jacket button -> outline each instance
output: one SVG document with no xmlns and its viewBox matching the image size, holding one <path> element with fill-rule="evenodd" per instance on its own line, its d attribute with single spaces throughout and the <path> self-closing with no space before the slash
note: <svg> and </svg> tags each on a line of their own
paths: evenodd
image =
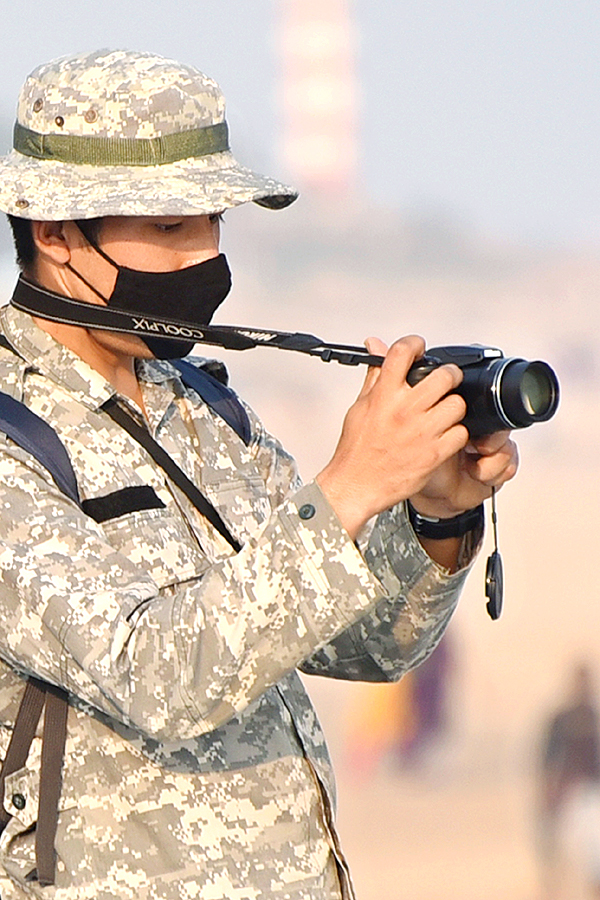
<svg viewBox="0 0 600 900">
<path fill-rule="evenodd" d="M 12 796 L 12 803 L 15 808 L 19 810 L 23 810 L 26 805 L 26 800 L 23 794 L 17 793 Z"/>
<path fill-rule="evenodd" d="M 306 520 L 310 519 L 314 516 L 316 512 L 315 507 L 311 504 L 304 504 L 299 510 L 299 515 L 301 519 Z"/>
</svg>

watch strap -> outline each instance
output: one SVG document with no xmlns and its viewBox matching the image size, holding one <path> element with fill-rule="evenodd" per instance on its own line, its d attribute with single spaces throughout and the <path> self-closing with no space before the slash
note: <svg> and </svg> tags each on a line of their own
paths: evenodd
<svg viewBox="0 0 600 900">
<path fill-rule="evenodd" d="M 422 537 L 435 540 L 440 540 L 451 538 L 461 537 L 478 527 L 482 527 L 484 522 L 484 508 L 483 504 L 450 518 L 442 518 L 423 515 L 416 510 L 408 500 L 407 507 L 409 520 L 416 534 Z"/>
</svg>

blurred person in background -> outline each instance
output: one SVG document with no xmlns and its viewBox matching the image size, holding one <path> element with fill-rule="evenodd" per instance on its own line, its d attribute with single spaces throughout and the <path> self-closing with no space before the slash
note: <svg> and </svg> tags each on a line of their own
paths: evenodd
<svg viewBox="0 0 600 900">
<path fill-rule="evenodd" d="M 517 449 L 504 431 L 468 446 L 464 402 L 454 391 L 463 376 L 456 366 L 442 366 L 413 388 L 405 382 L 410 366 L 425 350 L 421 338 L 405 337 L 390 347 L 370 338 L 370 352 L 386 356 L 382 367 L 369 369 L 360 397 L 347 413 L 338 447 L 318 478 L 302 486 L 293 460 L 227 385 L 223 364 L 196 358 L 183 362 L 230 288 L 230 271 L 219 246 L 221 214 L 244 202 L 280 210 L 296 198 L 294 190 L 238 165 L 229 148 L 223 96 L 215 82 L 195 69 L 148 53 L 102 51 L 55 60 L 33 71 L 20 94 L 13 150 L 0 164 L 0 208 L 10 215 L 21 272 L 11 303 L 0 312 L 0 380 L 18 407 L 42 418 L 62 441 L 76 486 L 62 489 L 39 459 L 7 437 L 0 437 L 0 711 L 4 796 L 0 845 L 0 890 L 3 900 L 25 897 L 186 900 L 341 900 L 354 894 L 335 828 L 333 778 L 323 735 L 296 669 L 337 678 L 391 682 L 425 659 L 441 638 L 480 543 L 483 529 L 483 500 L 517 472 Z M 45 729 L 31 742 L 43 704 Z"/>
<path fill-rule="evenodd" d="M 583 890 L 583 897 L 600 899 L 600 719 L 592 672 L 588 664 L 578 664 L 570 675 L 568 701 L 551 718 L 545 730 L 541 755 L 541 776 L 539 802 L 539 846 L 543 873 L 545 900 L 560 898 L 574 900 L 574 892 Z"/>
</svg>

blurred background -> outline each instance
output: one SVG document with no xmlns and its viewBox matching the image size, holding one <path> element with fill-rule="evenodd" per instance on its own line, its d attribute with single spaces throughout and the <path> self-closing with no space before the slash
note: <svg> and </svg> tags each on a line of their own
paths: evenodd
<svg viewBox="0 0 600 900">
<path fill-rule="evenodd" d="M 225 90 L 234 151 L 242 162 L 299 186 L 302 198 L 281 214 L 253 207 L 228 212 L 222 240 L 234 272 L 234 291 L 218 321 L 312 333 L 335 342 L 360 343 L 371 333 L 389 341 L 408 332 L 423 334 L 429 344 L 481 342 L 499 346 L 509 355 L 548 359 L 562 380 L 562 406 L 553 421 L 519 433 L 522 473 L 498 498 L 499 534 L 505 567 L 505 612 L 497 624 L 486 617 L 484 593 L 485 551 L 473 572 L 446 639 L 423 672 L 385 689 L 307 679 L 331 745 L 339 779 L 339 825 L 362 900 L 529 900 L 599 896 L 600 858 L 588 840 L 594 885 L 585 884 L 576 853 L 557 825 L 557 809 L 568 800 L 569 772 L 550 778 L 551 760 L 588 756 L 590 787 L 598 787 L 595 704 L 600 668 L 600 587 L 596 573 L 600 519 L 600 303 L 599 61 L 600 21 L 596 2 L 424 0 L 417 4 L 398 0 L 181 0 L 168 8 L 151 0 L 117 0 L 66 5 L 0 1 L 3 34 L 0 61 L 0 138 L 2 152 L 9 149 L 17 92 L 29 70 L 55 56 L 103 47 L 151 50 L 196 66 L 214 76 Z M 345 412 L 360 387 L 363 372 L 273 350 L 225 353 L 233 383 L 295 455 L 307 480 L 328 460 Z M 548 725 L 553 714 L 567 704 L 587 710 L 587 751 L 569 749 L 571 731 Z M 0 286 L 7 301 L 15 278 L 8 229 L 0 229 Z M 583 665 L 587 674 L 585 699 L 577 693 Z"/>
</svg>

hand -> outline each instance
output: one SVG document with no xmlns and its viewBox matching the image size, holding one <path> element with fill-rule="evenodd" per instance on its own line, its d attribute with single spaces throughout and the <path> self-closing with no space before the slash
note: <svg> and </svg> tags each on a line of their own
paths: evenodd
<svg viewBox="0 0 600 900">
<path fill-rule="evenodd" d="M 477 506 L 491 495 L 492 488 L 499 488 L 516 474 L 518 466 L 518 452 L 516 444 L 511 440 L 509 431 L 502 431 L 470 441 L 465 448 L 440 466 L 421 490 L 410 498 L 413 506 L 424 515 L 443 517 L 452 517 Z"/>
<path fill-rule="evenodd" d="M 367 341 L 368 352 L 386 357 L 381 368 L 370 368 L 359 396 L 345 418 L 341 437 L 333 458 L 316 479 L 352 538 L 370 517 L 410 497 L 416 497 L 428 484 L 433 491 L 432 477 L 446 462 L 455 458 L 468 442 L 468 431 L 461 423 L 466 411 L 465 401 L 453 392 L 462 380 L 462 371 L 454 365 L 445 365 L 436 369 L 413 388 L 406 383 L 406 376 L 413 361 L 424 353 L 425 345 L 421 337 L 409 336 L 394 343 L 388 352 L 382 341 L 372 338 Z M 452 481 L 447 474 L 445 481 Z"/>
</svg>

